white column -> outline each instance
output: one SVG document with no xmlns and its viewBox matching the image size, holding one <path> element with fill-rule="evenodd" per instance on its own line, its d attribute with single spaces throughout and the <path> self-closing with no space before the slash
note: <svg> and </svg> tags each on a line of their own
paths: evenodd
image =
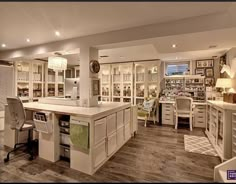
<svg viewBox="0 0 236 184">
<path fill-rule="evenodd" d="M 98 78 L 98 74 L 95 74 L 91 72 L 89 67 L 91 59 L 92 60 L 98 60 L 98 50 L 95 48 L 87 46 L 84 46 L 80 47 L 80 90 L 80 106 L 86 107 L 90 107 L 97 106 L 98 104 L 98 96 L 92 96 L 91 89 L 91 84 L 92 78 Z"/>
</svg>

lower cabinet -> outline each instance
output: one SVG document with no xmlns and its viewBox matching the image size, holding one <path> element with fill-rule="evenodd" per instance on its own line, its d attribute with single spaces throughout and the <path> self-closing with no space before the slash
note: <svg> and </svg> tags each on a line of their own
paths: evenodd
<svg viewBox="0 0 236 184">
<path fill-rule="evenodd" d="M 117 129 L 117 145 L 118 147 L 122 145 L 123 144 L 125 139 L 124 138 L 124 124 L 123 126 Z"/>
<path fill-rule="evenodd" d="M 116 150 L 117 146 L 117 133 L 116 132 L 114 133 L 107 138 L 107 156 L 109 156 Z"/>
<path fill-rule="evenodd" d="M 174 112 L 173 108 L 173 105 L 171 104 L 166 103 L 162 103 L 162 124 L 170 125 L 174 125 L 173 117 L 174 115 L 173 110 Z"/>
<path fill-rule="evenodd" d="M 125 141 L 126 141 L 131 137 L 130 128 L 130 124 L 125 124 Z"/>
<path fill-rule="evenodd" d="M 106 143 L 105 138 L 104 140 L 97 144 L 94 148 L 94 166 L 95 168 L 105 160 L 107 155 L 106 150 Z"/>
</svg>

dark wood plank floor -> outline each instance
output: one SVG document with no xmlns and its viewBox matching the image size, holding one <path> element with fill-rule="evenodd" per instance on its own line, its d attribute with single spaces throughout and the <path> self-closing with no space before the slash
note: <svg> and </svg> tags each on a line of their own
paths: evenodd
<svg viewBox="0 0 236 184">
<path fill-rule="evenodd" d="M 144 122 L 139 122 L 138 133 L 135 137 L 133 137 L 108 161 L 92 176 L 87 175 L 69 168 L 69 163 L 64 161 L 59 161 L 55 163 L 52 163 L 39 158 L 32 161 L 28 161 L 28 156 L 24 154 L 18 154 L 8 163 L 6 164 L 2 161 L 6 154 L 7 149 L 2 146 L 3 142 L 3 132 L 0 132 L 0 181 L 3 182 L 84 182 L 155 182 L 213 182 L 213 174 L 214 166 L 220 163 L 220 159 L 216 157 L 192 153 L 184 151 L 184 135 L 188 134 L 204 136 L 204 133 L 202 129 L 195 129 L 191 133 L 188 128 L 181 128 L 176 131 L 172 126 L 159 126 L 149 123 L 147 128 L 143 127 Z"/>
</svg>

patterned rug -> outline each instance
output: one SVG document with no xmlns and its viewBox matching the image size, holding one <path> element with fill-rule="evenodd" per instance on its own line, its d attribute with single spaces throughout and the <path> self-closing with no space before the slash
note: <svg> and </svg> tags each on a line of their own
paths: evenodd
<svg viewBox="0 0 236 184">
<path fill-rule="evenodd" d="M 190 152 L 202 154 L 213 156 L 218 156 L 217 152 L 215 150 L 209 141 L 207 137 L 193 136 L 188 135 L 184 135 L 184 141 L 185 151 Z"/>
</svg>

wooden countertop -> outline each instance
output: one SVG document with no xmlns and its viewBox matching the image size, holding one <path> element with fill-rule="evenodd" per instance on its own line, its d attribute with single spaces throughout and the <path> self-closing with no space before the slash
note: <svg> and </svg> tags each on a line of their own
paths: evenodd
<svg viewBox="0 0 236 184">
<path fill-rule="evenodd" d="M 112 113 L 123 109 L 128 108 L 132 105 L 130 103 L 110 102 L 103 102 L 96 107 L 85 107 L 69 106 L 61 105 L 47 104 L 36 102 L 30 102 L 28 103 L 23 103 L 24 108 L 29 110 L 40 111 L 47 111 L 56 113 L 60 114 L 71 115 L 80 116 L 88 118 L 93 118 L 100 115 L 108 113 Z"/>
</svg>

